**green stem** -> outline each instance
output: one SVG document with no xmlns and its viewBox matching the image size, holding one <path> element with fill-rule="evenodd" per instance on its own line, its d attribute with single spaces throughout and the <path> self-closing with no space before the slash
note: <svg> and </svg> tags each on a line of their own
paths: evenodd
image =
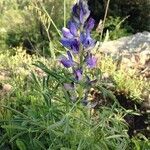
<svg viewBox="0 0 150 150">
<path fill-rule="evenodd" d="M 64 27 L 66 27 L 66 0 L 64 0 Z"/>
<path fill-rule="evenodd" d="M 103 32 L 106 20 L 107 14 L 108 14 L 108 10 L 110 2 L 110 0 L 108 0 L 107 3 L 105 13 L 103 22 L 101 31 L 100 42 L 102 40 Z"/>
</svg>

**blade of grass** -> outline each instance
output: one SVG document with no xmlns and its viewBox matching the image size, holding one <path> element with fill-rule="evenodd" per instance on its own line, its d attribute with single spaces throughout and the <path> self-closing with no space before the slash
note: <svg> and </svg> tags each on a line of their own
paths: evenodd
<svg viewBox="0 0 150 150">
<path fill-rule="evenodd" d="M 66 0 L 64 0 L 64 27 L 66 27 Z"/>
</svg>

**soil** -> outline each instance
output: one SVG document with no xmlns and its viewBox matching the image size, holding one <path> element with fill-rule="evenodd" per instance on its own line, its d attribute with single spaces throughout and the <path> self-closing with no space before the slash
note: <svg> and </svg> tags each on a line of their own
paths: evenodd
<svg viewBox="0 0 150 150">
<path fill-rule="evenodd" d="M 150 138 L 150 131 L 149 126 L 150 120 L 149 120 L 150 115 L 148 111 L 142 107 L 143 106 L 130 99 L 125 96 L 126 95 L 115 93 L 115 95 L 117 99 L 121 106 L 128 110 L 134 110 L 138 111 L 140 115 L 129 114 L 124 117 L 125 121 L 128 123 L 129 127 L 128 133 L 130 137 L 132 137 L 138 134 L 139 133 L 143 134 L 145 137 Z"/>
<path fill-rule="evenodd" d="M 127 114 L 124 118 L 127 123 L 129 127 L 128 134 L 131 138 L 134 136 L 142 134 L 143 135 L 148 138 L 150 138 L 150 131 L 149 126 L 150 122 L 150 115 L 148 110 L 147 107 L 143 107 L 142 103 L 137 103 L 137 102 L 132 100 L 131 98 L 127 98 L 126 94 L 122 92 L 114 92 L 114 94 L 116 97 L 121 106 L 127 110 L 132 110 L 136 112 L 137 112 L 137 114 L 133 113 Z M 105 105 L 109 106 L 110 102 L 107 101 L 103 96 L 103 94 L 95 90 L 90 91 L 90 93 L 92 97 L 92 101 L 90 102 L 91 106 L 92 109 L 90 110 L 94 110 L 98 109 L 102 106 Z M 95 111 L 93 113 L 94 115 Z"/>
</svg>

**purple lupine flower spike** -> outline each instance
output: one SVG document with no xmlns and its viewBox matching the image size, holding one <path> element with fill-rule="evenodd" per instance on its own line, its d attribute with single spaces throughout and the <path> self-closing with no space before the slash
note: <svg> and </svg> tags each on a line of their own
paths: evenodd
<svg viewBox="0 0 150 150">
<path fill-rule="evenodd" d="M 68 23 L 67 28 L 63 28 L 62 31 L 63 37 L 61 40 L 62 45 L 70 50 L 70 51 L 67 52 L 68 57 L 63 57 L 60 62 L 67 68 L 68 68 L 72 67 L 73 73 L 76 79 L 78 80 L 82 80 L 83 76 L 83 68 L 79 68 L 80 64 L 75 63 L 73 60 L 71 53 L 74 54 L 78 54 L 79 56 L 77 57 L 84 57 L 85 62 L 88 67 L 92 68 L 96 66 L 97 59 L 91 55 L 89 50 L 91 50 L 95 45 L 95 40 L 92 39 L 90 35 L 91 30 L 94 28 L 95 21 L 91 18 L 89 18 L 90 12 L 88 8 L 88 5 L 86 0 L 78 0 L 78 1 L 74 6 L 72 9 L 72 18 Z M 83 52 L 87 55 L 86 58 L 84 56 L 80 56 L 79 50 L 80 51 L 85 51 Z M 80 46 L 82 43 L 83 49 L 80 49 L 81 46 Z"/>
<path fill-rule="evenodd" d="M 86 63 L 90 68 L 94 68 L 95 67 L 97 62 L 97 57 L 96 59 L 93 55 L 92 57 L 92 54 L 88 54 L 85 61 L 86 61 Z"/>
<path fill-rule="evenodd" d="M 60 61 L 64 66 L 64 67 L 69 68 L 75 65 L 75 62 L 74 62 L 71 54 L 68 50 L 67 52 L 68 58 L 64 56 L 62 57 Z"/>
<path fill-rule="evenodd" d="M 77 0 L 77 3 L 73 6 L 72 11 L 72 15 L 71 19 L 68 23 L 67 28 L 63 28 L 62 31 L 63 36 L 61 40 L 62 45 L 70 50 L 68 51 L 67 52 L 67 56 L 63 56 L 60 61 L 63 65 L 63 66 L 67 68 L 72 68 L 68 71 L 71 71 L 71 75 L 77 82 L 73 81 L 73 85 L 72 83 L 64 83 L 64 87 L 69 93 L 76 90 L 76 84 L 80 81 L 81 81 L 85 82 L 88 87 L 86 91 L 83 94 L 83 99 L 82 103 L 86 105 L 88 105 L 87 97 L 89 88 L 91 87 L 98 81 L 96 80 L 91 80 L 86 73 L 84 75 L 84 70 L 82 70 L 86 67 L 93 68 L 96 66 L 97 60 L 92 54 L 91 51 L 93 47 L 94 49 L 96 42 L 92 38 L 90 34 L 91 31 L 94 27 L 95 23 L 94 19 L 90 18 L 89 19 L 90 13 L 90 12 L 88 8 L 87 0 Z M 71 93 L 70 95 L 72 100 L 73 101 L 77 100 L 77 95 L 75 95 Z M 79 64 L 73 60 L 72 54 L 76 60 L 79 60 Z M 90 107 L 95 107 L 95 104 L 91 103 Z"/>
</svg>

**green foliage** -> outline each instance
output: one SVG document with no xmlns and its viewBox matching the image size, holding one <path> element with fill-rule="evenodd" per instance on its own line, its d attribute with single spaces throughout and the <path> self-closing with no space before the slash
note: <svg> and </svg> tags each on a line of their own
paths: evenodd
<svg viewBox="0 0 150 150">
<path fill-rule="evenodd" d="M 129 25 L 133 28 L 134 32 L 145 31 L 145 30 L 150 31 L 150 25 L 149 27 L 150 19 L 149 15 L 150 9 L 149 11 L 150 4 L 148 0 L 126 0 L 122 1 L 118 0 L 112 0 L 111 2 L 110 0 L 109 15 L 112 16 L 117 16 L 124 17 L 129 16 L 128 21 L 128 25 Z M 140 27 L 139 25 L 140 23 Z M 106 0 L 105 1 L 106 3 Z"/>
<path fill-rule="evenodd" d="M 43 57 L 39 57 L 35 55 L 29 56 L 31 55 L 27 55 L 25 51 L 21 48 L 16 48 L 18 49 L 15 49 L 10 53 L 9 49 L 5 54 L 0 54 L 0 75 L 3 74 L 5 74 L 1 76 L 4 76 L 2 80 L 0 82 L 2 84 L 9 84 L 12 86 L 12 90 L 3 96 L 2 96 L 0 92 L 1 100 L 0 103 L 3 104 L 8 104 L 6 103 L 11 101 L 4 100 L 7 99 L 11 99 L 11 100 L 15 105 L 17 108 L 23 101 L 23 103 L 26 102 L 28 103 L 28 98 L 33 99 L 32 103 L 33 102 L 35 97 L 32 97 L 32 92 L 35 93 L 30 89 L 28 89 L 28 84 L 26 83 L 30 82 L 31 74 L 32 71 L 37 73 L 39 76 L 43 76 L 44 75 L 43 72 L 42 72 L 32 65 L 32 63 L 37 62 L 35 61 L 39 60 L 45 63 L 50 66 L 54 64 L 53 63 L 52 60 L 46 59 Z M 26 93 L 27 91 L 27 95 L 25 96 L 29 97 L 26 99 L 24 96 L 25 93 L 21 92 L 25 90 Z M 4 92 L 0 91 L 1 92 L 3 93 Z"/>
<path fill-rule="evenodd" d="M 4 49 L 6 49 L 10 47 L 15 47 L 23 45 L 24 48 L 31 51 L 36 51 L 36 53 L 48 54 L 52 57 L 56 57 L 54 55 L 53 49 L 58 49 L 56 48 L 52 48 L 52 44 L 56 42 L 55 38 L 56 39 L 57 37 L 57 44 L 54 45 L 60 45 L 58 41 L 58 36 L 60 36 L 59 31 L 60 33 L 59 29 L 64 23 L 65 25 L 66 20 L 69 16 L 70 12 L 69 10 L 71 6 L 72 1 L 68 1 L 64 4 L 63 0 L 53 1 L 54 0 L 48 1 L 49 0 L 43 1 L 44 0 L 38 1 L 38 2 L 34 0 L 30 1 L 29 0 L 23 1 L 9 0 L 11 1 L 2 1 L 0 4 L 2 15 L 0 15 L 0 43 L 3 44 Z M 55 9 L 58 8 L 60 9 Z"/>
<path fill-rule="evenodd" d="M 141 140 L 136 137 L 132 139 L 132 144 L 135 145 L 135 146 L 133 150 L 144 150 L 149 149 L 150 145 L 150 143 L 148 139 L 144 138 L 144 141 Z M 141 136 L 142 138 L 142 135 Z"/>
<path fill-rule="evenodd" d="M 106 21 L 105 26 L 106 34 L 108 31 L 109 35 L 108 35 L 110 40 L 115 40 L 121 37 L 130 35 L 132 31 L 131 27 L 126 25 L 123 26 L 122 24 L 123 24 L 126 18 L 124 19 L 119 18 L 121 17 L 113 17 L 111 16 L 107 18 Z M 105 34 L 104 37 L 106 36 Z"/>
<path fill-rule="evenodd" d="M 130 141 L 129 141 L 127 133 L 127 127 L 124 121 L 123 117 L 126 112 L 120 107 L 115 103 L 110 107 L 101 107 L 97 112 L 97 117 L 92 117 L 91 113 L 89 108 L 84 106 L 80 103 L 80 99 L 74 103 L 71 101 L 70 97 L 67 97 L 62 85 L 66 80 L 70 80 L 67 75 L 66 70 L 62 70 L 59 68 L 55 69 L 49 69 L 41 63 L 37 65 L 46 72 L 48 76 L 41 78 L 32 73 L 32 79 L 29 83 L 28 90 L 32 91 L 32 95 L 36 98 L 35 101 L 29 104 L 25 103 L 20 107 L 17 107 L 11 104 L 6 105 L 2 105 L 0 107 L 8 110 L 12 112 L 11 120 L 1 120 L 2 128 L 6 130 L 5 138 L 3 135 L 1 139 L 1 149 L 5 145 L 7 145 L 7 139 L 14 150 L 18 148 L 22 150 L 27 149 L 40 149 L 78 149 L 83 150 L 88 148 L 92 150 L 99 149 L 109 149 L 113 147 L 113 149 L 123 149 L 125 150 L 128 146 Z M 21 98 L 28 100 L 29 98 L 29 91 Z M 19 99 L 19 95 L 16 95 L 16 99 Z"/>
<path fill-rule="evenodd" d="M 131 26 L 128 25 L 126 20 L 128 17 L 128 16 L 124 18 L 119 17 L 109 16 L 108 18 L 107 16 L 104 26 L 102 39 L 105 41 L 110 40 L 115 40 L 122 37 L 131 35 L 133 31 L 133 28 L 132 30 Z M 101 29 L 102 31 L 101 27 L 103 23 L 103 21 L 101 25 L 99 25 L 99 26 L 94 34 L 95 38 L 97 38 L 97 40 L 99 40 L 101 32 L 102 32 Z M 98 31 L 99 29 L 99 32 L 96 32 Z"/>
<path fill-rule="evenodd" d="M 116 61 L 115 63 L 112 58 L 108 57 L 105 57 L 101 59 L 101 62 L 100 67 L 103 73 L 107 73 L 111 76 L 113 83 L 114 81 L 115 86 L 115 90 L 121 93 L 123 93 L 127 96 L 128 96 L 133 100 L 138 100 L 139 102 L 143 100 L 142 99 L 143 89 L 144 89 L 149 86 L 148 83 L 141 78 L 140 77 L 136 77 L 135 70 L 130 69 L 127 71 L 126 72 L 124 67 L 121 67 L 118 69 Z"/>
<path fill-rule="evenodd" d="M 80 102 L 82 97 L 77 101 L 73 103 L 70 98 L 64 90 L 63 83 L 72 81 L 67 71 L 58 66 L 56 62 L 40 57 L 27 55 L 21 48 L 16 49 L 12 53 L 0 54 L 0 69 L 8 69 L 12 74 L 11 79 L 6 82 L 10 83 L 13 87 L 13 90 L 7 95 L 2 98 L 0 105 L 0 124 L 2 132 L 0 134 L 0 150 L 10 146 L 12 150 L 20 149 L 21 150 L 36 149 L 40 150 L 45 149 L 78 149 L 82 150 L 89 149 L 93 150 L 98 149 L 106 150 L 107 149 L 125 150 L 130 148 L 135 149 L 140 146 L 144 148 L 148 146 L 148 142 L 143 145 L 139 142 L 134 140 L 132 141 L 128 138 L 127 132 L 128 128 L 124 120 L 124 116 L 128 113 L 115 101 L 111 101 L 111 106 L 103 106 L 98 109 L 96 116 L 92 116 L 91 113 L 90 108 L 83 106 Z M 102 72 L 109 72 L 117 77 L 118 71 L 115 75 L 116 66 L 111 64 L 113 63 L 112 59 L 106 58 L 106 61 L 101 60 L 102 64 L 101 66 Z M 39 67 L 48 75 L 40 76 L 35 70 L 35 66 L 31 65 L 37 61 L 41 61 L 45 64 L 39 63 L 35 65 Z M 99 90 L 101 90 L 107 98 L 110 97 L 114 98 L 108 91 L 101 87 Z M 19 74 L 16 72 L 21 65 L 23 72 L 19 71 Z M 121 77 L 115 80 L 121 81 Z M 103 85 L 99 82 L 99 86 Z M 79 87 L 85 86 L 81 84 Z"/>
</svg>

